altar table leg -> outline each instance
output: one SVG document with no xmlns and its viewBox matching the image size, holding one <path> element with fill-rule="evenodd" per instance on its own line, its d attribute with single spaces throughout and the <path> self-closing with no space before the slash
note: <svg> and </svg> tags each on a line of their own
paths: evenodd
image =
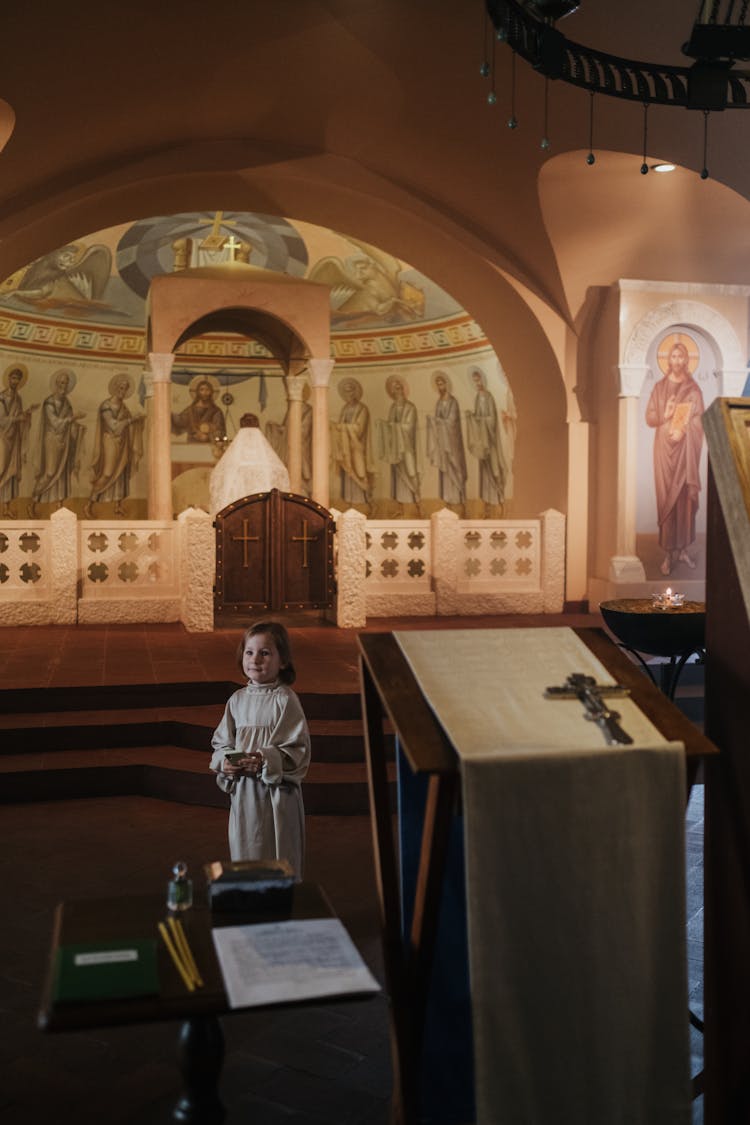
<svg viewBox="0 0 750 1125">
<path fill-rule="evenodd" d="M 415 1067 L 412 1062 L 410 1049 L 413 1042 L 411 1012 L 404 998 L 406 988 L 398 871 L 395 851 L 383 728 L 384 713 L 376 687 L 365 663 L 360 659 L 363 717 L 376 883 L 379 898 L 385 975 L 389 1001 L 389 1016 L 393 1077 L 391 1112 L 391 1125 L 408 1125 L 416 1120 L 416 1099 Z"/>
<path fill-rule="evenodd" d="M 412 919 L 409 943 L 404 945 L 399 875 L 394 843 L 383 732 L 383 707 L 373 679 L 364 661 L 360 660 L 364 728 L 374 850 L 376 881 L 380 900 L 385 972 L 389 997 L 394 1083 L 391 1125 L 416 1125 L 419 1115 L 419 1071 L 430 976 L 435 950 L 437 924 L 446 865 L 451 819 L 456 800 L 457 772 L 428 775 L 428 788 L 416 885 L 411 914 Z"/>
<path fill-rule="evenodd" d="M 179 1063 L 183 1079 L 183 1093 L 173 1111 L 173 1120 L 191 1125 L 220 1125 L 226 1114 L 218 1094 L 218 1082 L 224 1055 L 224 1036 L 218 1019 L 214 1016 L 196 1016 L 185 1021 L 182 1025 L 178 1042 Z"/>
</svg>

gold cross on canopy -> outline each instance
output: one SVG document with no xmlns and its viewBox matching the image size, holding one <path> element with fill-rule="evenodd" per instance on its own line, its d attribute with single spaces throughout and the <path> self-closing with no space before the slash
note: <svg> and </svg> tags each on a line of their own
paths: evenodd
<svg viewBox="0 0 750 1125">
<path fill-rule="evenodd" d="M 224 244 L 223 248 L 229 251 L 230 256 L 229 261 L 236 261 L 236 252 L 242 245 L 239 240 L 235 239 L 234 234 L 231 234 L 228 240 Z"/>
<path fill-rule="evenodd" d="M 308 544 L 313 543 L 318 541 L 318 536 L 310 537 L 308 534 L 308 524 L 307 520 L 302 520 L 302 536 L 291 536 L 291 542 L 303 542 L 303 558 L 302 569 L 309 569 L 308 552 Z"/>
<path fill-rule="evenodd" d="M 200 225 L 206 225 L 210 223 L 211 227 L 211 231 L 201 241 L 199 247 L 201 250 L 212 251 L 218 251 L 223 249 L 226 244 L 226 236 L 221 227 L 236 226 L 236 220 L 224 220 L 224 211 L 217 211 L 212 220 L 199 220 Z"/>
<path fill-rule="evenodd" d="M 243 542 L 243 568 L 249 568 L 248 543 L 252 541 L 259 541 L 260 536 L 252 536 L 248 534 L 248 520 L 243 518 L 242 522 L 243 536 L 232 536 L 232 542 Z"/>
</svg>

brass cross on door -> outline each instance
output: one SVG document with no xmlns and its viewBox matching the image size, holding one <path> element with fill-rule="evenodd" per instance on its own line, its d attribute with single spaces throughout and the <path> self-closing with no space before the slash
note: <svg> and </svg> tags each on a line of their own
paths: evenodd
<svg viewBox="0 0 750 1125">
<path fill-rule="evenodd" d="M 243 561 L 242 563 L 243 569 L 248 569 L 250 565 L 248 550 L 248 544 L 251 542 L 260 542 L 260 536 L 253 536 L 248 534 L 248 519 L 242 519 L 242 536 L 232 536 L 232 542 L 241 542 L 243 545 Z"/>
<path fill-rule="evenodd" d="M 224 508 L 216 517 L 217 568 L 214 602 L 217 615 L 247 617 L 263 611 L 322 609 L 332 606 L 334 589 L 333 560 L 333 537 L 335 526 L 329 512 L 309 498 L 274 490 L 241 499 Z"/>
<path fill-rule="evenodd" d="M 303 558 L 302 565 L 303 569 L 309 569 L 308 544 L 318 542 L 318 536 L 310 537 L 308 534 L 308 523 L 307 519 L 302 519 L 302 534 L 297 536 L 292 535 L 290 542 L 294 543 L 300 541 L 303 545 Z"/>
</svg>

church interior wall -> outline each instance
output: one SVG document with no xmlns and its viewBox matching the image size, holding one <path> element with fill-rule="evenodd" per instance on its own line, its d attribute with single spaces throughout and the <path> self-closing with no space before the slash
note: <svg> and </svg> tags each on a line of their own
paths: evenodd
<svg viewBox="0 0 750 1125">
<path fill-rule="evenodd" d="M 658 534 L 658 500 L 654 483 L 655 431 L 645 423 L 648 406 L 657 385 L 669 369 L 668 349 L 678 340 L 686 345 L 689 352 L 688 370 L 699 390 L 703 408 L 707 409 L 717 395 L 732 394 L 732 387 L 742 387 L 748 352 L 747 325 L 750 291 L 745 287 L 690 283 L 681 285 L 668 282 L 622 281 L 622 353 L 633 355 L 637 339 L 641 352 L 645 348 L 645 376 L 638 400 L 636 550 L 649 582 L 659 581 L 664 577 L 665 553 Z M 667 576 L 685 587 L 692 581 L 704 582 L 705 574 L 708 457 L 706 443 L 702 440 L 699 458 L 699 487 L 695 524 L 695 535 L 686 552 L 691 564 L 678 562 Z"/>
<path fill-rule="evenodd" d="M 519 430 L 514 471 L 516 486 L 514 512 L 526 515 L 551 507 L 565 513 L 568 507 L 568 442 L 566 394 L 561 370 L 545 331 L 528 305 L 504 278 L 497 276 L 491 292 L 484 293 L 481 309 L 482 328 L 501 360 L 512 386 L 519 418 Z"/>
<path fill-rule="evenodd" d="M 737 286 L 708 285 L 697 283 L 680 284 L 667 281 L 657 283 L 645 281 L 639 283 L 639 288 L 627 288 L 623 290 L 621 308 L 621 338 L 624 346 L 640 321 L 657 307 L 687 300 L 698 301 L 712 309 L 729 324 L 748 355 L 748 316 L 750 312 L 748 293 Z"/>
<path fill-rule="evenodd" d="M 54 393 L 56 375 L 62 371 L 69 372 L 68 397 L 74 414 L 81 416 L 77 422 L 80 438 L 71 467 L 70 491 L 65 504 L 80 518 L 91 491 L 92 470 L 97 454 L 97 415 L 100 405 L 111 393 L 110 385 L 117 375 L 126 375 L 131 390 L 128 396 L 132 414 L 145 416 L 145 407 L 138 403 L 138 390 L 143 378 L 143 360 L 113 362 L 68 355 L 60 351 L 58 355 L 4 348 L 0 350 L 0 370 L 3 374 L 3 392 L 7 386 L 7 372 L 20 366 L 27 374 L 19 390 L 24 410 L 29 412 L 29 424 L 26 436 L 17 497 L 11 502 L 12 514 L 16 518 L 28 515 L 42 448 L 41 432 L 44 400 Z M 148 472 L 146 448 L 142 455 L 131 459 L 128 514 L 132 519 L 145 519 Z M 58 506 L 56 501 L 43 499 L 37 504 L 33 516 L 46 519 Z M 110 501 L 100 512 L 112 515 L 113 505 Z"/>
<path fill-rule="evenodd" d="M 692 597 L 702 597 L 705 572 L 707 461 L 705 442 L 700 442 L 698 502 L 691 541 L 673 555 L 669 569 L 659 533 L 659 515 L 654 463 L 655 431 L 645 420 L 654 387 L 668 374 L 670 350 L 680 341 L 688 348 L 688 372 L 698 389 L 705 410 L 717 394 L 726 394 L 743 379 L 748 348 L 749 291 L 746 287 L 650 280 L 622 280 L 611 285 L 592 334 L 590 348 L 598 374 L 593 384 L 592 458 L 590 480 L 592 511 L 592 547 L 591 580 L 602 596 L 635 595 L 635 570 L 620 580 L 626 584 L 615 589 L 610 564 L 615 556 L 633 556 L 643 570 L 639 588 L 644 593 L 663 587 L 665 578 Z M 627 494 L 634 510 L 617 512 Z M 618 542 L 618 526 L 622 530 L 623 542 Z"/>
<path fill-rule="evenodd" d="M 261 229 L 246 236 L 262 249 L 258 264 L 333 285 L 353 250 L 361 257 L 373 254 L 399 273 L 398 284 L 408 300 L 427 302 L 428 317 L 371 314 L 356 331 L 332 311 L 334 366 L 329 395 L 330 420 L 335 424 L 343 404 L 338 390 L 344 380 L 358 379 L 371 420 L 372 496 L 365 508 L 372 518 L 414 518 L 417 507 L 395 493 L 390 466 L 378 452 L 378 440 L 393 404 L 386 387 L 392 376 L 404 378 L 417 413 L 416 451 L 421 513 L 425 518 L 445 503 L 467 518 L 534 515 L 546 509 L 565 510 L 567 481 L 565 395 L 556 359 L 536 318 L 506 280 L 474 254 L 463 251 L 442 264 L 439 283 L 350 236 L 281 218 L 247 215 Z M 148 267 L 143 266 L 136 235 L 159 247 L 160 268 L 170 270 L 169 246 L 189 215 L 173 219 L 140 220 L 89 235 L 73 245 L 79 261 L 95 261 L 91 285 L 101 283 L 96 302 L 71 291 L 53 250 L 35 264 L 43 267 L 43 283 L 28 280 L 35 263 L 17 270 L 0 287 L 6 345 L 0 348 L 1 374 L 18 358 L 29 359 L 28 379 L 21 392 L 25 409 L 35 406 L 15 508 L 28 507 L 39 449 L 40 406 L 49 393 L 48 378 L 65 365 L 77 375 L 69 397 L 85 428 L 66 504 L 80 516 L 89 497 L 97 413 L 113 373 L 127 373 L 131 385 L 124 405 L 135 418 L 149 410 L 144 392 L 145 344 L 140 331 Z M 224 415 L 223 428 L 230 439 L 243 412 L 251 412 L 282 441 L 286 406 L 281 367 L 257 341 L 238 341 L 212 334 L 179 347 L 172 375 L 172 413 L 179 416 L 188 410 L 196 377 L 206 375 L 212 384 L 212 399 Z M 432 378 L 438 369 L 447 372 L 459 407 L 466 468 L 465 499 L 441 496 L 438 470 L 428 451 L 428 427 L 437 403 Z M 507 493 L 495 503 L 481 498 L 478 460 L 469 448 L 468 422 L 477 396 L 472 369 L 480 368 L 500 414 L 500 456 L 506 459 Z M 171 451 L 175 514 L 188 506 L 207 507 L 207 477 L 220 451 L 205 432 L 199 439 L 184 430 L 172 434 Z M 142 426 L 142 455 L 132 462 L 124 508 L 130 518 L 146 518 L 150 431 L 147 423 Z M 331 464 L 331 503 L 345 506 L 338 469 Z M 93 518 L 114 516 L 113 503 L 105 497 L 94 505 Z M 476 300 L 486 324 L 467 312 L 457 296 Z M 103 358 L 83 357 L 85 350 L 113 353 Z M 10 343 L 20 338 L 30 341 L 23 353 Z M 95 271 L 97 260 L 108 262 L 99 278 Z M 33 345 L 39 340 L 44 346 L 43 363 Z M 49 514 L 43 497 L 36 515 Z M 285 239 L 283 253 L 278 247 L 279 232 Z M 55 340 L 66 342 L 56 355 Z"/>
<path fill-rule="evenodd" d="M 590 502 L 591 506 L 590 541 L 591 574 L 601 576 L 607 576 L 610 557 L 616 553 L 617 517 L 617 494 L 619 379 L 617 371 L 620 304 L 616 287 L 608 287 L 590 342 L 591 368 L 594 375 L 589 390 L 591 418 Z"/>
<path fill-rule="evenodd" d="M 435 408 L 434 372 L 443 370 L 450 380 L 463 415 L 471 414 L 476 390 L 470 372 L 482 370 L 503 417 L 505 438 L 511 469 L 517 419 L 511 386 L 494 352 L 485 345 L 460 358 L 367 365 L 341 363 L 335 367 L 330 386 L 330 418 L 335 421 L 343 404 L 338 388 L 352 377 L 363 387 L 363 400 L 370 411 L 374 485 L 372 505 L 353 504 L 374 518 L 408 518 L 417 515 L 415 505 L 401 505 L 390 496 L 390 467 L 378 453 L 378 427 L 387 420 L 392 403 L 385 386 L 392 377 L 402 377 L 417 411 L 416 449 L 423 496 L 422 514 L 425 518 L 443 505 L 439 495 L 438 471 L 428 458 L 428 420 Z M 28 373 L 20 392 L 24 409 L 32 412 L 18 496 L 13 502 L 15 516 L 25 515 L 32 495 L 41 445 L 41 403 L 52 393 L 55 374 L 65 369 L 76 377 L 67 395 L 74 411 L 80 415 L 81 438 L 66 505 L 80 517 L 89 494 L 95 449 L 97 411 L 109 392 L 109 384 L 115 374 L 128 375 L 131 390 L 125 401 L 132 417 L 146 417 L 143 362 L 127 363 L 74 359 L 5 350 L 0 350 L 0 370 L 4 373 L 19 365 Z M 287 406 L 281 367 L 268 357 L 255 374 L 238 383 L 215 376 L 216 364 L 177 358 L 172 389 L 172 412 L 179 416 L 191 406 L 190 384 L 205 379 L 214 387 L 214 402 L 231 399 L 221 407 L 227 436 L 231 441 L 245 412 L 256 413 L 266 436 L 282 428 Z M 171 458 L 176 514 L 188 506 L 207 507 L 208 476 L 220 453 L 208 429 L 199 441 L 187 432 L 172 434 Z M 461 514 L 468 518 L 519 514 L 511 481 L 507 483 L 506 504 L 486 513 L 479 499 L 478 463 L 466 447 L 467 499 Z M 124 506 L 130 519 L 145 519 L 148 488 L 148 449 L 151 436 L 147 427 L 143 435 L 142 452 L 134 465 Z M 338 473 L 331 467 L 331 501 L 342 507 Z M 113 516 L 113 502 L 103 501 L 95 505 L 96 518 Z M 35 514 L 44 519 L 57 505 L 42 499 Z"/>
<path fill-rule="evenodd" d="M 433 318 L 396 316 L 387 324 L 376 314 L 355 330 L 332 309 L 334 366 L 329 395 L 330 420 L 335 424 L 343 405 L 339 388 L 348 380 L 358 380 L 370 417 L 372 491 L 368 502 L 346 497 L 338 467 L 330 463 L 330 504 L 342 509 L 351 504 L 376 519 L 425 518 L 444 505 L 466 518 L 530 517 L 550 508 L 566 513 L 568 501 L 567 403 L 563 372 L 545 329 L 527 302 L 493 267 L 465 249 L 453 259 L 442 263 L 437 281 L 397 261 L 401 291 L 428 301 L 450 294 L 454 305 Z M 42 404 L 56 370 L 70 368 L 77 379 L 69 397 L 85 428 L 67 505 L 81 517 L 90 496 L 97 414 L 114 373 L 125 373 L 131 386 L 126 402 L 133 416 L 145 415 L 149 406 L 142 389 L 146 355 L 130 296 L 117 323 L 124 287 L 113 269 L 107 286 L 112 324 L 95 311 L 87 324 L 85 306 L 55 314 L 41 302 L 14 300 L 25 272 L 22 268 L 0 287 L 0 298 L 8 315 L 0 356 L 2 374 L 18 359 L 29 368 L 22 392 L 25 408 L 34 407 L 16 505 L 20 515 L 32 496 Z M 617 549 L 618 461 L 618 395 L 616 369 L 624 341 L 655 308 L 686 300 L 700 300 L 728 325 L 746 355 L 748 348 L 748 295 L 738 287 L 661 281 L 623 289 L 617 309 L 611 294 L 583 329 L 578 344 L 582 418 L 592 423 L 589 490 L 576 487 L 570 500 L 589 506 L 589 569 L 601 578 Z M 232 437 L 243 412 L 257 413 L 262 427 L 282 441 L 286 403 L 280 366 L 258 342 L 249 341 L 234 354 L 234 343 L 218 337 L 189 342 L 178 350 L 172 389 L 172 411 L 178 416 L 191 405 L 190 382 L 202 374 L 213 380 L 213 396 L 222 407 L 227 437 Z M 501 414 L 509 483 L 503 503 L 488 504 L 481 497 L 478 461 L 468 446 L 468 419 L 475 401 L 474 367 L 482 371 Z M 435 371 L 446 371 L 459 406 L 466 463 L 466 498 L 460 505 L 441 496 L 438 471 L 428 451 L 428 425 L 436 410 Z M 416 462 L 419 481 L 419 505 L 397 494 L 380 438 L 393 404 L 387 388 L 392 377 L 403 379 L 416 412 Z M 190 506 L 207 507 L 208 475 L 220 450 L 183 432 L 171 435 L 175 514 Z M 144 424 L 141 456 L 132 461 L 125 513 L 131 519 L 146 518 L 150 433 Z M 299 227 L 323 261 L 344 263 L 348 249 L 365 246 L 354 237 L 326 232 L 300 220 Z M 83 246 L 108 244 L 113 261 L 131 223 L 81 239 Z M 94 518 L 116 517 L 113 501 L 105 498 L 95 504 Z M 639 473 L 650 456 L 647 433 L 639 436 Z M 298 266 L 296 275 L 322 279 L 314 260 Z M 111 355 L 92 357 L 88 352 L 104 352 L 112 339 L 119 341 Z M 44 518 L 55 508 L 42 500 L 35 514 Z M 263 397 L 257 375 L 262 369 L 266 377 Z M 245 378 L 225 380 L 236 368 Z M 264 224 L 289 221 L 260 216 Z M 409 244 L 418 251 L 419 238 Z"/>
</svg>

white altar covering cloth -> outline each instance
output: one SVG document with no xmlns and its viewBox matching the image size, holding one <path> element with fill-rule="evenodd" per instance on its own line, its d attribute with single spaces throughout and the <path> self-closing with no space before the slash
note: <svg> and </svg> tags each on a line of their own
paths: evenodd
<svg viewBox="0 0 750 1125">
<path fill-rule="evenodd" d="M 667 743 L 633 701 L 626 698 L 611 701 L 634 745 L 610 748 L 596 724 L 585 721 L 579 700 L 546 700 L 543 691 L 576 671 L 592 675 L 603 685 L 613 678 L 574 632 L 566 628 L 528 629 L 401 632 L 394 634 L 427 700 L 459 754 L 462 776 L 477 1125 L 687 1125 L 691 1121 L 684 876 L 685 769 L 682 743 Z"/>
<path fill-rule="evenodd" d="M 209 483 L 209 496 L 210 514 L 214 515 L 230 504 L 252 494 L 270 491 L 274 488 L 288 492 L 290 487 L 288 471 L 258 427 L 242 427 L 238 432 L 211 473 Z"/>
</svg>

